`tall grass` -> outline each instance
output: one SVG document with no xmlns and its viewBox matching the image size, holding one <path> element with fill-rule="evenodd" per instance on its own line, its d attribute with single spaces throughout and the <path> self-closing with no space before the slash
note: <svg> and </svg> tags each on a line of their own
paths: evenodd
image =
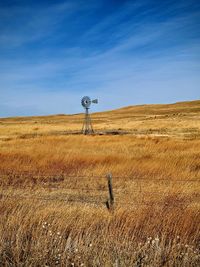
<svg viewBox="0 0 200 267">
<path fill-rule="evenodd" d="M 1 266 L 112 266 L 156 266 L 198 266 L 200 259 L 198 244 L 199 225 L 198 221 L 199 213 L 194 210 L 186 209 L 182 210 L 171 207 L 166 210 L 160 207 L 154 209 L 150 208 L 140 208 L 136 210 L 129 210 L 122 208 L 116 210 L 113 214 L 109 214 L 105 208 L 95 207 L 84 205 L 69 205 L 57 202 L 48 204 L 41 202 L 27 200 L 18 202 L 11 200 L 1 201 L 1 209 L 2 213 L 1 220 L 5 223 L 1 224 L 0 233 L 0 260 Z"/>
</svg>

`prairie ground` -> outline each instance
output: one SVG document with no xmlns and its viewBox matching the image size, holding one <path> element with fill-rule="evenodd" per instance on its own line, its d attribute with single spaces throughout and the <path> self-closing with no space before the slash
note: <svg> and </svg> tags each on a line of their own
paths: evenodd
<svg viewBox="0 0 200 267">
<path fill-rule="evenodd" d="M 82 126 L 83 114 L 10 118 L 0 119 L 0 235 L 0 266 L 191 266 L 200 266 L 200 123 L 200 100 L 166 105 L 148 105 L 128 107 L 112 111 L 92 114 L 93 124 L 96 131 L 96 135 L 86 136 L 78 134 Z M 108 198 L 108 194 L 106 174 L 112 173 L 113 188 L 115 200 L 114 209 L 108 210 L 105 204 Z"/>
</svg>

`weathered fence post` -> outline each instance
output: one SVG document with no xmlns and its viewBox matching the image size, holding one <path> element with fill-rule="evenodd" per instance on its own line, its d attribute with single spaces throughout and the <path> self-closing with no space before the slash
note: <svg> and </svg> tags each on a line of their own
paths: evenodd
<svg viewBox="0 0 200 267">
<path fill-rule="evenodd" d="M 108 183 L 109 199 L 107 200 L 106 205 L 109 210 L 113 210 L 114 206 L 114 197 L 112 185 L 112 175 L 110 172 L 107 176 Z"/>
</svg>

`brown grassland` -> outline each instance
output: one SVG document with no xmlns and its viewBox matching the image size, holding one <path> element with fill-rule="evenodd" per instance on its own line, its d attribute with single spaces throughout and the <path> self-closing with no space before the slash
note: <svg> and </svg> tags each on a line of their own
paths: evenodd
<svg viewBox="0 0 200 267">
<path fill-rule="evenodd" d="M 93 123 L 96 131 L 96 135 L 86 136 L 76 133 L 82 126 L 83 114 L 8 118 L 0 119 L 0 266 L 113 266 L 117 267 L 126 266 L 200 266 L 200 100 L 166 105 L 148 105 L 128 107 L 112 111 L 92 114 Z M 107 210 L 105 203 L 108 198 L 106 174 L 112 172 L 115 201 L 114 209 Z"/>
</svg>

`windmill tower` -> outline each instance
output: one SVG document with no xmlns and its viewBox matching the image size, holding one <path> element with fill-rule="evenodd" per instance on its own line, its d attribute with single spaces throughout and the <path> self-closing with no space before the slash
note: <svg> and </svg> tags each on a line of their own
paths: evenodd
<svg viewBox="0 0 200 267">
<path fill-rule="evenodd" d="M 84 96 L 81 101 L 81 103 L 85 110 L 85 116 L 82 129 L 82 133 L 85 134 L 85 135 L 94 133 L 94 131 L 92 125 L 91 118 L 89 113 L 89 109 L 92 102 L 93 103 L 97 104 L 98 102 L 98 100 L 97 99 L 93 100 L 91 100 L 88 96 Z"/>
</svg>

